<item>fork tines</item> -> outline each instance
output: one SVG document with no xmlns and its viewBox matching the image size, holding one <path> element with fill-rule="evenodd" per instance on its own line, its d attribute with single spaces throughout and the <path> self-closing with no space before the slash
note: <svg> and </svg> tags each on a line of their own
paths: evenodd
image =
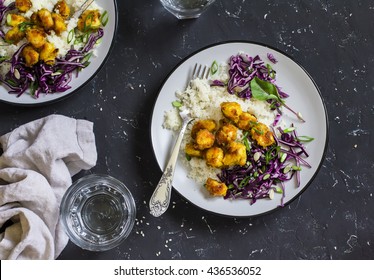
<svg viewBox="0 0 374 280">
<path fill-rule="evenodd" d="M 196 63 L 193 72 L 193 79 L 200 77 L 198 78 L 203 79 L 203 78 L 207 79 L 208 78 L 210 70 L 210 67 L 204 66 L 201 65 L 201 64 Z M 203 70 L 202 68 L 203 67 Z"/>
</svg>

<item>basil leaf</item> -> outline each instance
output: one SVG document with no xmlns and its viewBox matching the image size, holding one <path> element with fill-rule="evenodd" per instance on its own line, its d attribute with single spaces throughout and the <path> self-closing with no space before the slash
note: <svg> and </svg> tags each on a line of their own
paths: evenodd
<svg viewBox="0 0 374 280">
<path fill-rule="evenodd" d="M 251 90 L 253 98 L 260 101 L 265 101 L 270 99 L 274 99 L 280 101 L 281 103 L 277 89 L 274 84 L 271 83 L 258 78 L 259 77 L 254 77 L 250 83 Z"/>
</svg>

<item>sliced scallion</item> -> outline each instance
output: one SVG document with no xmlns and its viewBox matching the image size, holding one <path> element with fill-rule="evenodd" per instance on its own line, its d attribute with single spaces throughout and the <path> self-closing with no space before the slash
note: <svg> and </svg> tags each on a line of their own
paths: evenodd
<svg viewBox="0 0 374 280">
<path fill-rule="evenodd" d="M 70 44 L 75 36 L 75 32 L 74 29 L 71 29 L 68 34 L 67 39 L 67 43 Z"/>
<path fill-rule="evenodd" d="M 214 60 L 211 66 L 211 75 L 215 75 L 213 74 L 217 73 L 218 69 L 218 64 L 216 60 Z"/>
<path fill-rule="evenodd" d="M 182 105 L 183 104 L 179 101 L 173 101 L 172 104 L 172 106 L 176 108 L 180 108 Z"/>
<path fill-rule="evenodd" d="M 103 26 L 105 27 L 109 20 L 109 16 L 107 11 L 103 11 L 105 12 L 103 13 L 100 20 Z"/>
<path fill-rule="evenodd" d="M 314 140 L 314 139 L 313 137 L 305 136 L 299 136 L 295 139 L 301 142 L 310 142 Z"/>
</svg>

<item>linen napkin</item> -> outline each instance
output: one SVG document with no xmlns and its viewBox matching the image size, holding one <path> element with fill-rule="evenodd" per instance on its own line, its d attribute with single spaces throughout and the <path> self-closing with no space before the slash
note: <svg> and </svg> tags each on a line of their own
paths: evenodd
<svg viewBox="0 0 374 280">
<path fill-rule="evenodd" d="M 97 154 L 93 129 L 93 123 L 85 120 L 78 120 L 60 115 L 51 115 L 44 118 L 22 125 L 11 132 L 0 137 L 0 143 L 3 153 L 0 157 L 0 259 L 56 259 L 67 244 L 68 239 L 59 220 L 59 208 L 63 194 L 72 183 L 71 177 L 83 169 L 87 170 L 96 165 Z"/>
</svg>

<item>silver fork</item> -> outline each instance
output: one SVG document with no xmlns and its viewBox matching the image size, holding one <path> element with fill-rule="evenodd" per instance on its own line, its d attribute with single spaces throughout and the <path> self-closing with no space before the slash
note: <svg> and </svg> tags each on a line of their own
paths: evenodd
<svg viewBox="0 0 374 280">
<path fill-rule="evenodd" d="M 186 129 L 188 125 L 193 119 L 190 115 L 189 111 L 185 108 L 179 113 L 182 119 L 182 127 L 180 131 L 168 162 L 160 180 L 153 193 L 149 202 L 150 212 L 153 216 L 158 217 L 162 215 L 168 208 L 170 203 L 172 186 L 173 179 L 177 161 L 178 156 L 183 137 Z M 196 64 L 193 71 L 191 79 L 200 78 L 207 78 L 209 75 L 209 69 L 205 65 L 203 69 L 201 65 Z"/>
</svg>

